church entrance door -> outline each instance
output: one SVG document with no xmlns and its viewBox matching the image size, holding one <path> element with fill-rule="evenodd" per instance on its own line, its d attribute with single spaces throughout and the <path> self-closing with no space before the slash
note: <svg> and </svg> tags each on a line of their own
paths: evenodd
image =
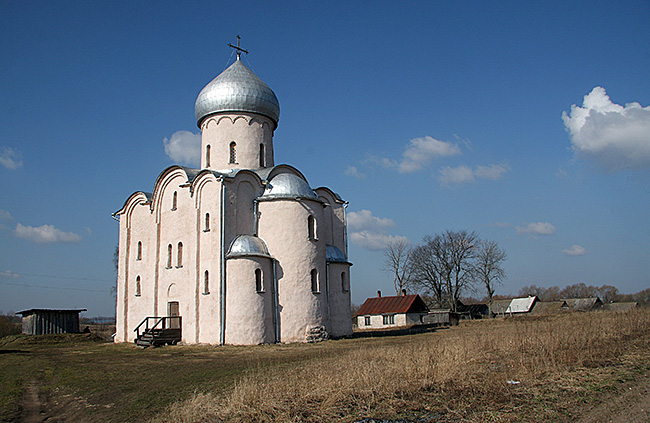
<svg viewBox="0 0 650 423">
<path fill-rule="evenodd" d="M 179 309 L 179 302 L 175 301 L 171 301 L 173 302 L 168 302 L 168 317 L 176 317 L 180 316 Z M 172 329 L 180 329 L 180 319 L 169 319 L 170 325 L 169 323 L 169 328 Z"/>
</svg>

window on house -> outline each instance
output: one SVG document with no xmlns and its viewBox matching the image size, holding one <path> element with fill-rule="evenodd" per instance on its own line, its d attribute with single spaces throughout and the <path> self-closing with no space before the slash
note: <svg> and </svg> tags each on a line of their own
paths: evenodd
<svg viewBox="0 0 650 423">
<path fill-rule="evenodd" d="M 316 223 L 315 219 L 313 215 L 308 216 L 308 235 L 309 239 L 314 240 L 316 240 Z"/>
<path fill-rule="evenodd" d="M 209 273 L 207 269 L 204 273 L 204 279 L 203 294 L 209 294 Z"/>
<path fill-rule="evenodd" d="M 136 260 L 142 260 L 142 242 L 140 241 L 138 241 L 137 247 Z"/>
<path fill-rule="evenodd" d="M 208 145 L 206 147 L 206 156 L 205 160 L 206 164 L 206 167 L 210 167 L 210 159 L 211 147 L 212 146 Z"/>
<path fill-rule="evenodd" d="M 364 325 L 366 326 L 370 326 L 371 324 L 371 317 L 369 316 L 364 316 Z"/>
<path fill-rule="evenodd" d="M 343 272 L 341 274 L 341 287 L 343 292 L 347 292 L 349 290 L 348 287 L 346 274 L 347 273 Z"/>
<path fill-rule="evenodd" d="M 182 267 L 183 250 L 183 246 L 182 242 L 179 242 L 178 244 L 177 257 L 177 266 L 175 267 Z"/>
<path fill-rule="evenodd" d="M 141 296 L 141 279 L 139 275 L 136 277 L 135 296 Z"/>
<path fill-rule="evenodd" d="M 204 230 L 205 232 L 210 231 L 210 214 L 208 213 L 205 214 Z"/>
<path fill-rule="evenodd" d="M 259 292 L 263 292 L 262 274 L 261 269 L 259 269 L 259 268 L 255 270 L 255 281 L 256 291 Z"/>
<path fill-rule="evenodd" d="M 312 292 L 317 293 L 319 292 L 318 275 L 317 269 L 313 269 L 311 272 L 311 288 Z"/>
<path fill-rule="evenodd" d="M 262 168 L 265 167 L 265 149 L 264 144 L 260 144 L 259 162 L 259 166 Z"/>
<path fill-rule="evenodd" d="M 172 267 L 172 244 L 169 244 L 168 247 L 168 251 L 167 266 L 165 267 L 170 268 Z"/>
<path fill-rule="evenodd" d="M 172 206 L 171 210 L 177 210 L 177 193 L 176 190 L 173 194 L 172 201 Z"/>
<path fill-rule="evenodd" d="M 395 315 L 393 314 L 389 315 L 384 315 L 383 318 L 383 324 L 385 325 L 394 324 L 395 322 Z"/>
<path fill-rule="evenodd" d="M 229 163 L 234 164 L 236 163 L 236 144 L 234 141 L 230 143 L 230 159 Z"/>
</svg>

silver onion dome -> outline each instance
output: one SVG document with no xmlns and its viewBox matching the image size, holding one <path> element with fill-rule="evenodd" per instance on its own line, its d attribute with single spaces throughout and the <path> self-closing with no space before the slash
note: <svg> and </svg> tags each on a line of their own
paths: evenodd
<svg viewBox="0 0 650 423">
<path fill-rule="evenodd" d="M 199 127 L 204 118 L 217 112 L 248 112 L 260 114 L 273 120 L 277 127 L 280 112 L 279 103 L 274 91 L 238 59 L 234 63 L 203 88 L 199 94 L 195 104 L 195 113 Z"/>
<path fill-rule="evenodd" d="M 258 237 L 249 235 L 237 235 L 232 241 L 229 249 L 227 255 L 228 258 L 234 257 L 251 256 L 255 256 L 270 257 L 270 255 L 265 241 Z"/>
<path fill-rule="evenodd" d="M 274 199 L 278 199 L 282 198 L 289 199 L 299 198 L 304 199 L 315 199 L 319 198 L 309 186 L 308 183 L 298 176 L 292 173 L 282 173 L 275 176 L 268 182 L 264 192 L 259 198 L 261 200 Z"/>
</svg>

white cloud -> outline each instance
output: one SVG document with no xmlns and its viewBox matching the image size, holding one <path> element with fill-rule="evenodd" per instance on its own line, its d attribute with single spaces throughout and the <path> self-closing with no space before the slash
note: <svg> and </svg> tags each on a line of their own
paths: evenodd
<svg viewBox="0 0 650 423">
<path fill-rule="evenodd" d="M 18 223 L 15 230 L 15 236 L 40 244 L 59 243 L 73 243 L 82 241 L 82 237 L 72 232 L 65 232 L 56 228 L 52 225 L 43 225 L 39 227 L 25 226 L 19 223 Z"/>
<path fill-rule="evenodd" d="M 352 231 L 371 230 L 375 231 L 378 230 L 384 230 L 387 228 L 394 227 L 395 225 L 394 221 L 388 218 L 382 218 L 374 216 L 370 210 L 365 210 L 365 209 L 358 212 L 349 212 L 347 215 L 347 219 L 348 229 Z"/>
<path fill-rule="evenodd" d="M 20 274 L 15 273 L 9 270 L 5 270 L 7 271 L 0 272 L 0 277 L 11 278 L 15 279 L 21 277 Z"/>
<path fill-rule="evenodd" d="M 12 220 L 12 216 L 11 215 L 8 211 L 1 209 L 0 210 L 0 220 Z"/>
<path fill-rule="evenodd" d="M 504 174 L 510 170 L 509 166 L 505 165 L 497 165 L 493 164 L 486 166 L 478 166 L 475 170 L 465 165 L 461 165 L 456 167 L 449 167 L 449 166 L 439 169 L 437 178 L 441 185 L 446 186 L 450 186 L 473 182 L 477 179 L 499 180 Z"/>
<path fill-rule="evenodd" d="M 630 103 L 623 106 L 612 102 L 603 87 L 597 86 L 589 94 L 584 97 L 583 106 L 572 105 L 570 113 L 563 112 L 562 117 L 566 128 L 570 134 L 573 149 L 577 157 L 593 161 L 605 171 L 617 171 L 627 169 L 635 169 L 650 168 L 650 107 L 642 107 L 638 102 Z"/>
<path fill-rule="evenodd" d="M 201 134 L 195 134 L 189 131 L 182 130 L 174 133 L 170 139 L 164 138 L 163 142 L 166 154 L 175 162 L 180 164 L 184 164 L 192 166 L 200 166 L 201 142 Z"/>
<path fill-rule="evenodd" d="M 410 242 L 407 237 L 390 235 L 383 233 L 378 233 L 365 230 L 358 232 L 354 232 L 350 234 L 350 242 L 363 248 L 371 250 L 382 250 L 391 242 L 396 242 L 401 241 Z"/>
<path fill-rule="evenodd" d="M 571 248 L 562 250 L 563 253 L 572 256 L 580 256 L 586 254 L 586 249 L 583 247 L 579 245 L 573 245 Z"/>
<path fill-rule="evenodd" d="M 344 173 L 348 176 L 352 176 L 358 179 L 365 179 L 366 175 L 360 172 L 357 167 L 353 166 L 348 166 Z"/>
<path fill-rule="evenodd" d="M 516 233 L 519 235 L 551 235 L 555 234 L 556 230 L 555 226 L 548 222 L 539 222 L 535 223 L 530 223 L 526 226 L 516 226 Z"/>
<path fill-rule="evenodd" d="M 394 242 L 402 240 L 408 242 L 410 241 L 405 237 L 401 236 L 389 235 L 386 230 L 395 226 L 395 222 L 391 219 L 374 216 L 370 210 L 362 210 L 358 212 L 351 212 L 347 214 L 347 221 L 348 225 L 350 242 L 363 248 L 371 250 L 383 250 L 389 242 Z"/>
<path fill-rule="evenodd" d="M 453 156 L 461 154 L 461 150 L 457 144 L 441 141 L 429 136 L 411 139 L 410 144 L 403 154 L 402 159 L 397 166 L 400 173 L 411 173 L 420 170 L 431 162 L 432 158 Z"/>
<path fill-rule="evenodd" d="M 6 146 L 1 149 L 0 155 L 0 164 L 8 169 L 14 170 L 22 166 L 23 162 L 22 159 L 22 155 L 20 152 Z"/>
</svg>

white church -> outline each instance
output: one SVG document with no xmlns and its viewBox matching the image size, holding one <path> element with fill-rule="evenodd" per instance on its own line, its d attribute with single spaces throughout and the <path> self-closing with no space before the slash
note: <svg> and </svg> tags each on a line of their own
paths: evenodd
<svg viewBox="0 0 650 423">
<path fill-rule="evenodd" d="M 305 342 L 316 337 L 342 337 L 352 333 L 350 294 L 350 264 L 347 253 L 346 202 L 327 187 L 312 189 L 301 171 L 289 165 L 274 165 L 273 135 L 279 120 L 279 103 L 275 93 L 240 60 L 241 49 L 236 61 L 201 90 L 195 104 L 197 124 L 201 131 L 201 169 L 173 165 L 162 171 L 155 181 L 152 193 L 138 191 L 132 194 L 114 217 L 120 221 L 115 342 L 132 342 L 157 329 L 175 329 L 179 337 L 171 342 L 243 345 L 284 342 Z"/>
</svg>

